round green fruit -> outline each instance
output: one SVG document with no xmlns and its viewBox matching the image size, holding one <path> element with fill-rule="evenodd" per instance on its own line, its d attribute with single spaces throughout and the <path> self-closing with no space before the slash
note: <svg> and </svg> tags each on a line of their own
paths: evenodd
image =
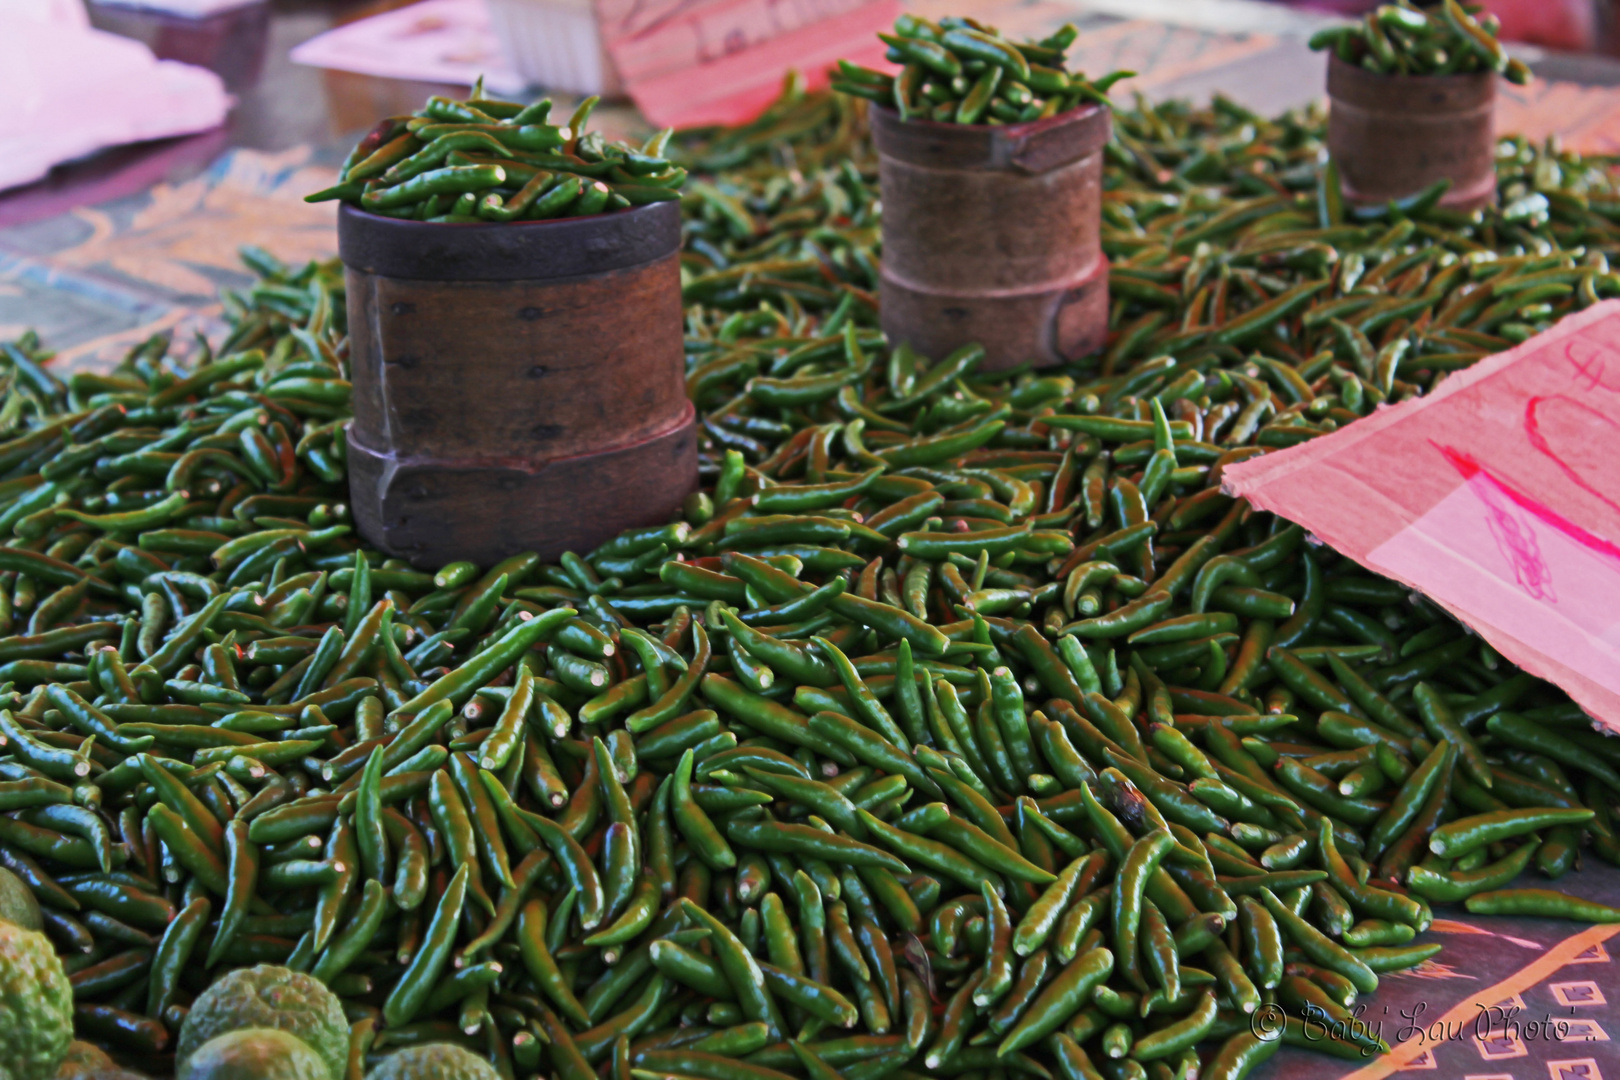
<svg viewBox="0 0 1620 1080">
<path fill-rule="evenodd" d="M 330 1080 L 343 1080 L 348 1054 L 348 1025 L 338 998 L 314 977 L 270 964 L 232 971 L 214 983 L 195 1000 L 181 1027 L 176 1054 L 177 1070 L 182 1073 L 190 1056 L 215 1036 L 246 1028 L 271 1028 L 287 1032 L 306 1042 L 325 1064 Z"/>
<path fill-rule="evenodd" d="M 43 935 L 8 922 L 0 922 L 0 1071 L 10 1080 L 47 1080 L 54 1076 L 73 1039 L 71 986 L 53 947 Z"/>
<path fill-rule="evenodd" d="M 307 1043 L 286 1031 L 268 1028 L 247 1028 L 216 1036 L 193 1050 L 177 1074 L 176 1080 L 329 1080 L 328 1066 Z"/>
<path fill-rule="evenodd" d="M 499 1080 L 499 1074 L 486 1060 L 457 1045 L 446 1043 L 432 1043 L 400 1050 L 385 1058 L 369 1075 L 368 1080 Z"/>
<path fill-rule="evenodd" d="M 97 1046 L 91 1043 L 75 1040 L 70 1045 L 55 1074 L 55 1080 L 77 1080 L 116 1070 L 118 1067 L 112 1058 Z"/>
<path fill-rule="evenodd" d="M 67 1053 L 54 1075 L 54 1080 L 146 1080 L 141 1075 L 122 1068 L 108 1054 L 92 1043 L 76 1040 L 69 1045 Z"/>
<path fill-rule="evenodd" d="M 0 919 L 32 931 L 43 931 L 43 920 L 40 907 L 31 890 L 10 870 L 0 868 Z"/>
</svg>

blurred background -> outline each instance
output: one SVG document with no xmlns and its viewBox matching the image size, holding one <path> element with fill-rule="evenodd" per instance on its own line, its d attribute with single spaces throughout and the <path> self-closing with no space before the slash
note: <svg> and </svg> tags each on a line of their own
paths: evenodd
<svg viewBox="0 0 1620 1080">
<path fill-rule="evenodd" d="M 1071 71 L 1136 71 L 1111 91 L 1121 108 L 1137 96 L 1206 102 L 1217 93 L 1266 116 L 1322 102 L 1326 60 L 1306 46 L 1314 31 L 1374 6 L 1374 0 L 204 0 L 0 0 L 0 315 L 0 338 L 33 327 L 62 350 L 63 363 L 109 363 L 155 332 L 189 341 L 193 330 L 217 328 L 219 287 L 250 284 L 237 251 L 256 244 L 290 261 L 331 256 L 335 249 L 334 203 L 305 204 L 302 196 L 330 185 L 348 149 L 382 118 L 411 112 L 436 93 L 462 98 L 481 75 L 492 96 L 554 99 L 553 117 L 567 117 L 584 95 L 604 96 L 590 124 L 610 139 L 643 137 L 659 127 L 746 121 L 777 95 L 790 69 L 812 86 L 837 57 L 883 64 L 877 32 L 907 10 L 929 18 L 970 15 L 1016 38 L 1039 39 L 1072 21 L 1080 30 L 1068 58 Z M 1517 55 L 1537 76 L 1531 85 L 1498 88 L 1496 128 L 1620 161 L 1620 0 L 1484 0 Z"/>
<path fill-rule="evenodd" d="M 1614 37 L 1617 5 L 1613 0 L 1484 0 L 1484 6 L 1501 20 L 1503 37 L 1509 40 L 1536 44 L 1563 50 L 1613 52 L 1620 44 Z M 1375 7 L 1380 0 L 1300 0 L 1295 6 L 1341 15 L 1355 15 Z"/>
<path fill-rule="evenodd" d="M 552 93 L 560 109 L 583 94 L 600 93 L 611 103 L 597 115 L 609 133 L 683 121 L 669 99 L 701 95 L 703 78 L 738 81 L 754 65 L 755 94 L 774 89 L 784 66 L 825 67 L 820 53 L 772 59 L 757 44 L 799 26 L 843 19 L 843 39 L 822 40 L 829 59 L 854 42 L 873 44 L 871 33 L 904 7 L 926 14 L 969 13 L 1013 30 L 1076 20 L 1087 32 L 1125 25 L 1177 27 L 1202 38 L 1176 38 L 1172 48 L 1210 55 L 1237 42 L 1276 41 L 1283 44 L 1238 72 L 1216 63 L 1165 68 L 1152 31 L 1137 34 L 1103 59 L 1133 68 L 1160 67 L 1121 90 L 1196 96 L 1218 89 L 1266 110 L 1300 105 L 1320 93 L 1319 62 L 1302 45 L 1316 27 L 1375 7 L 1377 0 L 586 0 L 0 0 L 0 169 L 0 228 L 194 176 L 232 148 L 274 153 L 309 146 L 319 162 L 384 116 L 407 112 L 433 93 L 461 94 L 480 73 L 492 92 L 509 95 Z M 1589 86 L 1620 84 L 1620 0 L 1482 0 L 1516 51 L 1543 76 Z M 704 68 L 669 90 L 655 77 L 676 61 Z M 630 83 L 645 112 L 624 101 L 626 63 Z"/>
</svg>

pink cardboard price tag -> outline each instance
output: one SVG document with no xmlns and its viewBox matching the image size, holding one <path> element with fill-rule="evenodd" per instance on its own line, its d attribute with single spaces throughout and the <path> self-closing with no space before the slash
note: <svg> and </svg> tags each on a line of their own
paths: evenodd
<svg viewBox="0 0 1620 1080">
<path fill-rule="evenodd" d="M 653 125 L 680 127 L 743 123 L 754 118 L 778 93 L 783 76 L 790 68 L 801 72 L 812 89 L 826 84 L 826 70 L 841 58 L 887 70 L 883 45 L 874 35 L 891 27 L 900 10 L 899 0 L 596 0 L 601 39 L 632 99 Z"/>
<path fill-rule="evenodd" d="M 1620 732 L 1620 301 L 1610 300 L 1565 319 L 1548 332 L 1443 380 L 1431 395 L 1384 409 L 1335 433 L 1227 468 L 1223 489 L 1302 525 L 1337 550 L 1375 571 L 1419 589 L 1471 627 L 1513 663 L 1562 687 L 1593 716 Z"/>
</svg>

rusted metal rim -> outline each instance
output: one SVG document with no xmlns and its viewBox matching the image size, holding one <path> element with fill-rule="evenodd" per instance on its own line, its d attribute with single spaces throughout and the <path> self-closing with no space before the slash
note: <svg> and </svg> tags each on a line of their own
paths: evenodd
<svg viewBox="0 0 1620 1080">
<path fill-rule="evenodd" d="M 874 105 L 869 112 L 876 149 L 884 156 L 916 166 L 955 169 L 1014 169 L 1029 174 L 1043 173 L 1079 160 L 1101 150 L 1111 135 L 1111 111 L 1097 104 L 1089 104 L 1047 119 L 1012 125 L 965 125 L 920 119 L 902 120 L 893 108 Z"/>
<path fill-rule="evenodd" d="M 535 281 L 591 275 L 643 265 L 680 249 L 679 202 L 672 200 L 607 214 L 531 222 L 460 224 L 430 223 L 388 218 L 343 204 L 338 211 L 339 254 L 347 266 L 388 278 L 433 281 Z"/>
<path fill-rule="evenodd" d="M 1326 86 L 1332 101 L 1381 112 L 1394 111 L 1409 112 L 1408 121 L 1421 118 L 1424 113 L 1437 113 L 1436 121 L 1454 120 L 1458 115 L 1493 107 L 1496 74 L 1490 71 L 1448 75 L 1407 75 L 1376 73 L 1345 62 L 1334 56 L 1329 59 Z"/>
</svg>

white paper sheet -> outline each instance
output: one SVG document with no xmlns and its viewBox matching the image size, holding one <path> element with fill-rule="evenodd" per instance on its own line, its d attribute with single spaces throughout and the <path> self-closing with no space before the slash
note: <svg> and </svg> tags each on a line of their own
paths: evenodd
<svg viewBox="0 0 1620 1080">
<path fill-rule="evenodd" d="M 55 164 L 71 161 L 111 146 L 208 130 L 224 122 L 230 100 L 218 75 L 194 66 L 156 59 L 144 44 L 68 21 L 43 21 L 13 13 L 0 5 L 0 100 L 7 104 L 0 112 L 0 190 L 43 178 Z"/>
<path fill-rule="evenodd" d="M 338 27 L 296 46 L 288 55 L 296 63 L 385 78 L 469 86 L 482 74 L 490 91 L 505 94 L 520 93 L 527 81 L 510 66 L 498 44 L 483 0 L 423 0 L 423 2 Z"/>
</svg>

